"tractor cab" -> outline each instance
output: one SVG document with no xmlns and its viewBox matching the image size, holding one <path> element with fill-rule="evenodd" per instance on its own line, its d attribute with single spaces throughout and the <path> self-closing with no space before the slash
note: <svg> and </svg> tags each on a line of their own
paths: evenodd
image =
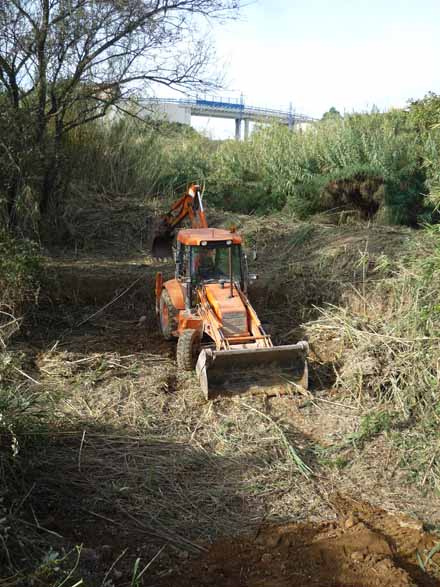
<svg viewBox="0 0 440 587">
<path fill-rule="evenodd" d="M 222 229 L 188 229 L 179 231 L 177 238 L 176 263 L 176 279 L 187 284 L 191 290 L 200 285 L 218 283 L 224 286 L 229 283 L 238 285 L 242 290 L 246 292 L 247 280 L 246 260 L 242 250 L 242 238 L 234 232 Z"/>
</svg>

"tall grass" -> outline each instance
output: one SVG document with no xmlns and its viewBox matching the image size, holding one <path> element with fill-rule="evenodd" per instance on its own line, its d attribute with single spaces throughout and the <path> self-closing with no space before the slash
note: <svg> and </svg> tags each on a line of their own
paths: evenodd
<svg viewBox="0 0 440 587">
<path fill-rule="evenodd" d="M 135 196 L 163 192 L 185 186 L 189 182 L 206 177 L 209 158 L 209 141 L 190 128 L 181 125 L 164 123 L 154 124 L 126 116 L 112 121 L 99 122 L 80 128 L 68 137 L 66 144 L 66 159 L 69 163 L 70 182 L 81 189 L 91 192 L 115 195 Z"/>
<path fill-rule="evenodd" d="M 440 156 L 440 129 L 420 129 L 410 112 L 392 111 L 386 113 L 353 114 L 343 117 L 329 117 L 302 130 L 293 131 L 276 124 L 258 127 L 247 142 L 213 141 L 183 125 L 142 121 L 126 116 L 94 123 L 77 130 L 66 139 L 63 152 L 65 172 L 62 201 L 66 194 L 104 194 L 110 196 L 171 196 L 182 191 L 188 183 L 195 181 L 205 184 L 211 204 L 237 212 L 252 212 L 263 213 L 282 210 L 303 219 L 325 211 L 356 211 L 361 218 L 388 223 L 416 225 L 433 219 L 435 206 L 429 196 L 439 182 Z M 62 216 L 62 207 L 54 210 L 55 217 Z"/>
<path fill-rule="evenodd" d="M 427 168 L 422 166 L 423 155 L 432 148 L 433 142 L 416 132 L 406 112 L 392 112 L 385 114 L 374 113 L 348 116 L 341 118 L 330 118 L 314 125 L 302 132 L 291 132 L 285 127 L 274 126 L 260 129 L 253 137 L 248 147 L 254 153 L 260 172 L 260 181 L 268 194 L 270 203 L 279 209 L 284 206 L 293 213 L 303 218 L 315 213 L 335 208 L 353 208 L 363 211 L 366 217 L 373 217 L 380 208 L 384 220 L 389 222 L 415 224 L 427 208 L 424 196 Z"/>
<path fill-rule="evenodd" d="M 356 211 L 361 218 L 388 223 L 413 225 L 437 219 L 432 194 L 437 193 L 440 177 L 440 130 L 437 125 L 420 124 L 421 108 L 419 103 L 414 111 L 376 112 L 329 117 L 302 130 L 292 131 L 276 124 L 258 127 L 247 142 L 213 141 L 184 125 L 139 120 L 127 115 L 92 123 L 76 130 L 66 137 L 59 157 L 62 162 L 63 178 L 52 212 L 52 218 L 61 219 L 66 201 L 75 200 L 79 192 L 92 200 L 97 193 L 109 196 L 168 196 L 180 192 L 189 182 L 198 181 L 206 185 L 211 204 L 238 212 L 266 212 L 283 210 L 302 219 L 327 211 Z M 38 199 L 31 178 L 38 178 L 40 172 L 33 159 L 22 157 L 16 176 L 22 177 L 18 216 L 25 222 Z M 8 178 L 12 176 L 11 159 L 7 152 L 1 151 L 0 162 L 7 173 L 0 176 L 0 208 L 7 202 Z M 40 219 L 36 218 L 32 226 L 34 233 Z"/>
<path fill-rule="evenodd" d="M 402 466 L 411 472 L 423 485 L 428 481 L 440 492 L 440 462 L 438 450 L 440 439 L 440 414 L 438 398 L 440 375 L 440 226 L 430 227 L 414 241 L 410 252 L 387 277 L 379 280 L 365 292 L 359 292 L 357 302 L 344 307 L 323 307 L 321 317 L 310 326 L 310 333 L 326 333 L 330 340 L 338 341 L 339 347 L 337 362 L 342 365 L 338 373 L 337 387 L 361 405 L 391 413 L 396 447 L 402 451 Z"/>
<path fill-rule="evenodd" d="M 252 211 L 265 212 L 283 209 L 301 218 L 329 210 L 356 210 L 362 218 L 379 220 L 387 223 L 415 225 L 431 219 L 434 208 L 428 196 L 440 167 L 440 131 L 436 129 L 420 130 L 410 113 L 402 111 L 384 113 L 354 114 L 343 117 L 330 117 L 301 131 L 292 132 L 280 125 L 260 126 L 247 142 L 228 141 L 214 142 L 184 127 L 162 125 L 159 131 L 135 121 L 119 121 L 105 130 L 96 153 L 101 162 L 104 180 L 114 177 L 119 191 L 134 192 L 149 187 L 150 192 L 168 193 L 182 189 L 186 183 L 196 180 L 206 184 L 211 203 L 230 210 L 248 213 Z"/>
</svg>

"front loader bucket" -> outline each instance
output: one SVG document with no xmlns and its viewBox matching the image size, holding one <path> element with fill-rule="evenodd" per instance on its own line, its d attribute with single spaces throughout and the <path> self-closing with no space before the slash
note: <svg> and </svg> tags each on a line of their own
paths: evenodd
<svg viewBox="0 0 440 587">
<path fill-rule="evenodd" d="M 197 360 L 196 371 L 199 377 L 201 388 L 206 399 L 211 399 L 218 395 L 232 395 L 250 390 L 271 391 L 282 393 L 297 386 L 304 389 L 308 389 L 308 374 L 307 357 L 309 346 L 305 340 L 293 345 L 286 345 L 270 348 L 260 348 L 218 351 L 211 349 L 202 349 Z"/>
</svg>

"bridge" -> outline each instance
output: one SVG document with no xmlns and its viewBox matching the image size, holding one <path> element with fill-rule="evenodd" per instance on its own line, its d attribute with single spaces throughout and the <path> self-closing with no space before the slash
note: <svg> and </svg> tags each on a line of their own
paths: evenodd
<svg viewBox="0 0 440 587">
<path fill-rule="evenodd" d="M 186 98 L 151 98 L 138 101 L 150 107 L 155 111 L 164 114 L 170 122 L 178 122 L 191 125 L 191 116 L 211 117 L 235 120 L 235 138 L 240 141 L 242 123 L 244 123 L 244 138 L 247 139 L 249 135 L 249 122 L 266 122 L 277 121 L 292 128 L 296 125 L 316 121 L 312 117 L 296 113 L 291 106 L 287 110 L 253 106 L 245 104 L 243 99 L 225 98 L 217 97 L 211 99 L 203 98 Z"/>
</svg>

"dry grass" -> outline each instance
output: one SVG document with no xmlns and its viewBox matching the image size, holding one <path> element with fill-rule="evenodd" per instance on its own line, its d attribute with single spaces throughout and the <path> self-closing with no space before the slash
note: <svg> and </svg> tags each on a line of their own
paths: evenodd
<svg viewBox="0 0 440 587">
<path fill-rule="evenodd" d="M 320 311 L 320 317 L 306 328 L 315 348 L 320 345 L 329 349 L 328 355 L 337 368 L 336 386 L 340 392 L 365 410 L 383 411 L 392 421 L 390 435 L 395 453 L 405 474 L 423 490 L 436 492 L 440 486 L 439 467 L 439 438 L 438 387 L 440 379 L 440 337 L 437 324 L 439 280 L 437 239 L 435 233 L 421 236 L 408 255 L 390 275 L 365 287 L 363 291 L 355 290 L 350 303 L 343 307 L 330 306 Z"/>
<path fill-rule="evenodd" d="M 38 365 L 44 382 L 59 397 L 56 416 L 67 426 L 92 430 L 90 454 L 99 446 L 93 440 L 93 430 L 103 429 L 108 439 L 107 450 L 112 451 L 114 431 L 125 428 L 133 438 L 126 447 L 120 438 L 117 442 L 123 454 L 133 454 L 125 473 L 125 481 L 138 507 L 145 507 L 144 515 L 154 514 L 160 521 L 162 515 L 169 516 L 176 530 L 187 536 L 195 532 L 206 538 L 233 531 L 262 520 L 268 512 L 259 492 L 291 493 L 294 500 L 301 499 L 295 494 L 303 460 L 292 460 L 296 445 L 290 446 L 286 432 L 274 421 L 271 426 L 263 397 L 256 398 L 249 407 L 242 398 L 224 399 L 216 403 L 207 403 L 203 400 L 196 380 L 191 376 L 178 376 L 172 359 L 163 356 L 172 349 L 163 347 L 154 335 L 144 342 L 147 347 L 162 346 L 157 354 L 147 350 L 123 355 L 113 352 L 73 353 L 69 351 L 50 351 L 39 356 Z M 144 474 L 148 467 L 153 468 L 157 480 L 148 496 L 136 476 Z M 157 451 L 157 461 L 151 462 L 148 441 L 164 441 L 163 450 Z M 114 463 L 109 451 L 103 460 L 109 462 L 108 479 L 115 478 Z M 270 512 L 273 517 L 284 518 L 288 513 L 282 509 Z M 90 437 L 87 431 L 83 454 L 84 459 Z M 155 497 L 169 505 L 163 508 L 154 502 Z M 188 519 L 178 515 L 178 511 L 188 513 Z M 93 341 L 90 336 L 86 346 L 93 348 Z M 139 441 L 142 449 L 136 450 Z"/>
<path fill-rule="evenodd" d="M 221 536 L 239 534 L 266 521 L 317 520 L 334 516 L 328 494 L 347 491 L 395 510 L 407 510 L 434 520 L 436 503 L 422 496 L 436 471 L 435 459 L 424 464 L 421 492 L 396 473 L 399 459 L 409 451 L 395 447 L 394 429 L 365 432 L 365 414 L 378 409 L 376 396 L 363 370 L 362 392 L 357 378 L 348 386 L 348 361 L 342 371 L 338 368 L 351 349 L 373 346 L 382 352 L 393 352 L 397 363 L 404 347 L 371 328 L 364 299 L 377 279 L 393 270 L 394 264 L 383 256 L 384 249 L 407 245 L 408 232 L 346 227 L 302 227 L 277 235 L 280 219 L 263 226 L 251 218 L 245 230 L 258 253 L 252 265 L 267 275 L 254 293 L 256 304 L 275 326 L 277 339 L 289 341 L 298 336 L 300 319 L 318 311 L 308 306 L 336 293 L 329 286 L 340 279 L 351 292 L 342 299 L 352 310 L 327 308 L 319 320 L 306 326 L 315 350 L 312 366 L 313 397 L 293 396 L 268 399 L 264 393 L 205 402 L 194 377 L 176 373 L 173 344 L 160 340 L 151 310 L 151 267 L 147 258 L 144 263 L 96 256 L 54 260 L 50 267 L 58 273 L 57 291 L 64 304 L 40 307 L 40 323 L 26 349 L 25 372 L 39 382 L 51 414 L 43 430 L 29 430 L 22 438 L 24 476 L 17 496 L 28 496 L 19 509 L 14 505 L 16 528 L 32 523 L 34 532 L 53 542 L 56 549 L 69 551 L 80 542 L 98 553 L 98 564 L 87 584 L 99 586 L 112 563 L 99 558 L 102 544 L 110 547 L 113 562 L 126 548 L 124 577 L 136 557 L 148 562 L 166 543 L 153 572 L 164 573 Z M 104 307 L 143 273 L 147 278 L 110 306 Z M 392 396 L 382 395 L 380 409 L 388 409 Z M 383 454 L 387 453 L 389 474 L 383 471 Z M 384 325 L 389 307 L 381 304 Z M 63 538 L 38 530 L 39 525 Z M 279 239 L 291 239 L 284 249 Z M 83 558 L 79 570 L 85 574 Z"/>
<path fill-rule="evenodd" d="M 78 329 L 74 328 L 56 339 L 37 340 L 40 348 L 28 373 L 40 383 L 46 405 L 51 405 L 44 429 L 22 431 L 20 438 L 25 477 L 17 494 L 29 494 L 23 504 L 14 503 L 14 532 L 23 532 L 30 522 L 29 541 L 40 526 L 56 533 L 45 536 L 57 551 L 61 548 L 67 551 L 80 542 L 93 549 L 110 542 L 115 560 L 125 544 L 129 550 L 125 564 L 134 559 L 133 543 L 142 543 L 142 559 L 149 560 L 165 543 L 168 549 L 160 557 L 159 570 L 175 565 L 178 552 L 197 553 L 220 536 L 237 534 L 260 525 L 264 521 L 305 520 L 309 514 L 317 518 L 332 514 L 326 500 L 315 491 L 313 453 L 309 440 L 286 421 L 272 412 L 265 396 L 224 398 L 217 402 L 205 403 L 195 377 L 176 373 L 172 346 L 160 340 L 155 329 L 145 331 L 124 320 L 124 308 L 119 304 L 109 315 L 97 317 Z M 11 572 L 17 570 L 16 545 L 13 540 L 10 544 Z M 34 561 L 40 554 L 40 541 L 36 540 L 28 556 Z M 105 571 L 104 567 L 92 577 L 98 586 Z M 98 537 L 95 532 L 97 523 L 101 529 Z"/>
<path fill-rule="evenodd" d="M 371 308 L 371 315 L 355 315 L 348 309 L 334 307 L 322 311 L 321 318 L 310 326 L 310 332 L 326 333 L 329 338 L 339 342 L 340 351 L 334 359 L 342 361 L 343 365 L 339 372 L 337 384 L 343 388 L 346 394 L 354 396 L 356 400 L 367 394 L 374 396 L 379 402 L 392 402 L 405 418 L 409 418 L 414 409 L 425 409 L 430 407 L 440 379 L 440 340 L 430 336 L 406 337 L 393 334 L 393 326 L 385 319 L 377 319 L 377 309 Z"/>
</svg>

